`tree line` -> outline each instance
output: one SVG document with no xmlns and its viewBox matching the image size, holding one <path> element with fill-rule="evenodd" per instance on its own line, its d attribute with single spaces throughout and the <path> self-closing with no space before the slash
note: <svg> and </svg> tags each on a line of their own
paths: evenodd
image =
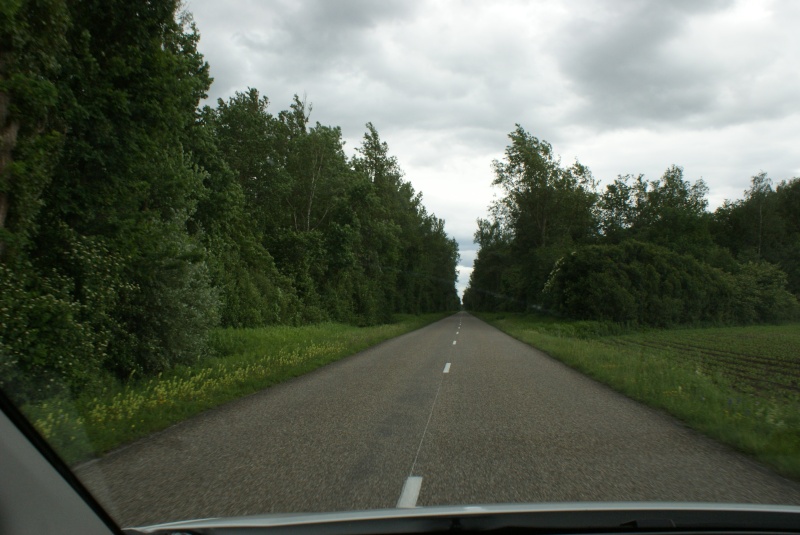
<svg viewBox="0 0 800 535">
<path fill-rule="evenodd" d="M 22 399 L 39 399 L 67 389 L 89 388 L 111 374 L 122 379 L 153 374 L 207 355 L 206 333 L 216 326 L 243 327 L 333 321 L 364 325 L 390 321 L 393 314 L 453 310 L 459 306 L 456 285 L 457 243 L 446 235 L 443 221 L 428 212 L 372 123 L 353 157 L 346 156 L 341 128 L 310 123 L 311 106 L 296 97 L 287 110 L 271 113 L 268 99 L 253 88 L 199 109 L 212 80 L 207 63 L 197 49 L 199 34 L 190 14 L 178 10 L 178 1 L 22 0 L 0 6 L 0 384 Z"/>
<path fill-rule="evenodd" d="M 494 183 L 503 194 L 490 204 L 488 218 L 479 219 L 474 241 L 480 246 L 464 299 L 465 308 L 481 311 L 520 311 L 543 310 L 573 318 L 658 326 L 707 323 L 740 324 L 798 318 L 800 287 L 800 179 L 785 180 L 774 186 L 764 171 L 753 177 L 743 199 L 726 202 L 713 212 L 708 211 L 708 188 L 702 180 L 687 181 L 680 166 L 670 166 L 658 180 L 646 180 L 644 176 L 621 175 L 601 189 L 589 170 L 578 162 L 567 168 L 553 152 L 552 146 L 516 125 L 502 161 L 494 161 Z"/>
</svg>

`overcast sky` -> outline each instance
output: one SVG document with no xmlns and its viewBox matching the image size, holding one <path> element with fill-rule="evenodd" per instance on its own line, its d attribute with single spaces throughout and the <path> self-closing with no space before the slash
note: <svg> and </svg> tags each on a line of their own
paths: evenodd
<svg viewBox="0 0 800 535">
<path fill-rule="evenodd" d="M 214 82 L 208 95 L 213 102 L 253 86 L 270 99 L 273 114 L 288 107 L 295 92 L 313 105 L 311 121 L 342 128 L 350 155 L 359 144 L 367 122 L 371 120 L 431 212 L 444 219 L 448 233 L 459 241 L 461 260 L 459 290 L 466 286 L 475 251 L 472 236 L 493 195 L 491 161 L 501 158 L 515 123 L 551 143 L 566 165 L 579 159 L 603 185 L 621 174 L 644 174 L 649 179 L 659 178 L 670 164 L 683 166 L 685 178 L 706 180 L 712 210 L 726 199 L 741 198 L 751 176 L 763 170 L 776 182 L 800 175 L 800 2 L 757 0 L 502 1 L 232 0 L 185 0 L 201 33 L 200 49 L 210 65 Z"/>
</svg>

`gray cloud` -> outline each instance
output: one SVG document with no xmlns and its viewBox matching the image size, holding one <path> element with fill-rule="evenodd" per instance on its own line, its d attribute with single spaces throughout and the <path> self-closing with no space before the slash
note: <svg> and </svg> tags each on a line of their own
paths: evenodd
<svg viewBox="0 0 800 535">
<path fill-rule="evenodd" d="M 672 162 L 684 166 L 688 178 L 704 178 L 711 187 L 712 206 L 726 197 L 738 197 L 752 175 L 763 169 L 777 180 L 800 174 L 796 148 L 800 142 L 800 70 L 796 66 L 800 40 L 800 4 L 792 0 L 750 1 L 580 0 L 535 2 L 519 0 L 394 2 L 313 0 L 190 0 L 186 7 L 194 13 L 202 36 L 200 45 L 215 78 L 210 98 L 228 97 L 235 91 L 255 87 L 271 99 L 273 114 L 288 106 L 295 92 L 314 104 L 311 120 L 342 127 L 349 152 L 360 143 L 366 121 L 374 123 L 430 210 L 447 221 L 447 229 L 468 252 L 477 217 L 484 217 L 491 198 L 491 160 L 501 156 L 516 122 L 538 137 L 550 141 L 566 163 L 577 157 L 600 179 L 609 180 L 621 173 L 643 173 L 654 179 Z M 472 257 L 464 253 L 463 265 L 468 268 Z"/>
<path fill-rule="evenodd" d="M 560 57 L 560 69 L 570 79 L 572 87 L 585 103 L 576 110 L 575 120 L 592 120 L 601 125 L 624 126 L 641 125 L 643 121 L 651 124 L 691 117 L 708 109 L 714 102 L 716 88 L 711 81 L 713 74 L 695 62 L 686 62 L 670 53 L 669 45 L 680 37 L 685 24 L 692 16 L 727 7 L 732 2 L 711 0 L 707 2 L 650 2 L 632 1 L 615 3 L 574 18 L 564 27 L 568 36 L 556 52 Z M 705 51 L 698 49 L 695 53 L 701 57 Z"/>
<path fill-rule="evenodd" d="M 398 1 L 373 2 L 364 0 L 353 0 L 337 2 L 315 0 L 305 2 L 289 1 L 264 4 L 258 14 L 263 24 L 243 28 L 235 37 L 237 43 L 255 56 L 266 54 L 280 70 L 272 74 L 291 78 L 295 74 L 319 73 L 337 69 L 361 58 L 369 43 L 372 32 L 383 23 L 401 20 L 412 15 L 412 4 Z"/>
<path fill-rule="evenodd" d="M 518 17 L 507 5 L 477 11 L 442 9 L 404 2 L 316 2 L 275 2 L 267 4 L 247 4 L 246 15 L 235 9 L 226 16 L 239 22 L 223 26 L 225 34 L 204 48 L 217 81 L 211 96 L 228 96 L 233 88 L 256 86 L 280 106 L 291 98 L 291 93 L 306 93 L 325 116 L 336 116 L 346 133 L 353 126 L 361 130 L 366 120 L 398 127 L 448 129 L 464 127 L 502 137 L 524 116 L 553 105 L 559 94 L 551 88 L 554 79 L 530 74 L 547 72 L 536 43 L 523 32 L 537 30 L 537 22 Z M 208 34 L 202 22 L 216 26 L 222 14 L 215 10 L 214 17 L 199 16 L 204 43 Z M 351 126 L 346 120 L 361 115 Z M 512 24 L 511 31 L 505 31 L 504 24 Z M 194 0 L 195 7 L 201 7 L 201 0 Z"/>
<path fill-rule="evenodd" d="M 711 0 L 704 2 L 623 2 L 588 11 L 566 23 L 565 32 L 572 37 L 553 47 L 560 70 L 582 102 L 570 113 L 569 122 L 592 124 L 597 128 L 668 127 L 711 128 L 797 113 L 796 89 L 800 80 L 787 61 L 800 42 L 790 25 L 782 25 L 782 18 L 789 14 L 797 18 L 797 7 L 777 3 L 761 18 L 734 20 L 731 14 L 756 5 L 726 0 Z"/>
</svg>

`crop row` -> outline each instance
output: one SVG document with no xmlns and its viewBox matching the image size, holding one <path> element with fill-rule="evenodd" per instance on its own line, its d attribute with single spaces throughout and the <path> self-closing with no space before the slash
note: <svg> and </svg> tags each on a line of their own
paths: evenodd
<svg viewBox="0 0 800 535">
<path fill-rule="evenodd" d="M 696 366 L 697 371 L 701 373 L 720 373 L 732 379 L 736 387 L 741 390 L 751 390 L 763 395 L 777 394 L 776 389 L 790 395 L 797 395 L 800 391 L 800 367 L 795 363 L 763 357 L 703 348 L 686 343 L 646 340 L 635 340 L 620 338 L 605 339 L 605 343 L 628 348 L 635 348 L 665 352 L 668 356 Z"/>
<path fill-rule="evenodd" d="M 800 358 L 800 328 L 793 328 L 789 326 L 759 326 L 754 327 L 669 331 L 650 333 L 645 337 L 649 341 L 670 343 L 674 344 L 678 343 L 707 351 L 721 352 L 744 357 L 758 357 L 791 363 L 797 363 Z"/>
<path fill-rule="evenodd" d="M 652 340 L 631 340 L 630 343 L 661 349 L 667 349 L 674 350 L 680 353 L 698 353 L 711 360 L 732 365 L 745 364 L 755 369 L 762 368 L 771 372 L 784 373 L 790 375 L 800 375 L 800 362 L 793 360 L 783 360 L 774 358 L 716 349 L 708 349 L 702 346 L 686 343 Z"/>
</svg>

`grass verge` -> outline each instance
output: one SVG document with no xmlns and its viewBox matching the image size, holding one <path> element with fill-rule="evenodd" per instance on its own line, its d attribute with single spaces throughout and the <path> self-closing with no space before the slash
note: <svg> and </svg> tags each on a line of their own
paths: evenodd
<svg viewBox="0 0 800 535">
<path fill-rule="evenodd" d="M 653 407 L 667 411 L 693 428 L 770 466 L 780 474 L 800 480 L 800 391 L 797 387 L 800 376 L 800 324 L 740 327 L 655 330 L 632 332 L 614 324 L 567 321 L 537 315 L 479 314 L 481 318 L 512 336 L 545 352 L 572 367 L 630 397 Z"/>
<path fill-rule="evenodd" d="M 331 323 L 297 327 L 278 326 L 252 329 L 217 329 L 211 333 L 210 342 L 217 356 L 205 359 L 192 366 L 181 366 L 152 378 L 107 385 L 99 396 L 81 396 L 71 399 L 53 399 L 40 404 L 23 406 L 22 410 L 67 463 L 74 465 L 227 402 L 258 391 L 272 385 L 303 374 L 384 341 L 414 330 L 447 316 L 448 314 L 398 315 L 394 323 L 370 327 L 360 327 Z"/>
</svg>

